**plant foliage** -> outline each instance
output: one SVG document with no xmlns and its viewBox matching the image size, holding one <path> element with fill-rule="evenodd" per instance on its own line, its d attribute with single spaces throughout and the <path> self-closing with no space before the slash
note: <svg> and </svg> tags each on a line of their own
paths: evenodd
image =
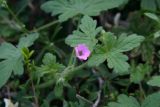
<svg viewBox="0 0 160 107">
<path fill-rule="evenodd" d="M 114 0 L 116 1 L 112 0 L 51 0 L 53 1 L 49 1 L 43 4 L 41 7 L 44 11 L 48 13 L 52 13 L 53 16 L 56 15 L 60 14 L 59 19 L 59 21 L 65 21 L 79 14 L 92 16 L 96 16 L 100 14 L 100 12 L 106 10 L 117 7 L 124 3 L 125 0 Z"/>
<path fill-rule="evenodd" d="M 89 60 L 88 64 L 91 66 L 97 65 L 95 66 L 97 66 L 104 62 L 106 60 L 107 60 L 109 69 L 110 68 L 111 68 L 115 69 L 113 70 L 120 74 L 124 74 L 128 72 L 129 64 L 127 63 L 128 57 L 121 52 L 126 52 L 140 45 L 140 44 L 144 39 L 144 37 L 143 36 L 139 36 L 135 34 L 134 34 L 127 36 L 123 34 L 118 38 L 113 34 L 109 32 L 108 33 L 104 33 L 101 38 L 101 40 L 102 44 L 97 46 L 96 50 L 95 48 L 95 53 L 93 53 L 93 54 Z M 95 62 L 93 61 L 97 59 L 99 59 Z"/>
<path fill-rule="evenodd" d="M 0 107 L 52 107 L 160 107 L 160 94 L 159 90 L 160 84 L 160 15 L 160 0 L 0 0 L 0 100 Z"/>
<path fill-rule="evenodd" d="M 21 52 L 23 48 L 27 48 L 32 45 L 34 41 L 38 38 L 38 34 L 34 33 L 36 34 L 31 34 L 26 36 L 28 37 L 22 37 L 19 42 L 18 46 L 16 47 L 11 44 L 6 42 L 1 44 L 0 47 L 0 60 L 1 58 L 0 67 L 1 70 L 0 71 L 2 74 L 1 76 L 0 74 L 0 87 L 1 87 L 6 83 L 10 76 L 11 76 L 13 70 L 14 75 L 22 75 L 24 71 L 23 64 L 24 66 L 24 60 L 22 52 Z"/>
</svg>

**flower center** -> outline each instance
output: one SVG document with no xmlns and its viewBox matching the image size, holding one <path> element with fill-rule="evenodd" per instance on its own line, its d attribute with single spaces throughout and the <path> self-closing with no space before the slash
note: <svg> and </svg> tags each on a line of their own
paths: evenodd
<svg viewBox="0 0 160 107">
<path fill-rule="evenodd" d="M 79 52 L 78 50 L 79 56 L 81 56 L 83 55 L 83 52 L 80 50 Z"/>
</svg>

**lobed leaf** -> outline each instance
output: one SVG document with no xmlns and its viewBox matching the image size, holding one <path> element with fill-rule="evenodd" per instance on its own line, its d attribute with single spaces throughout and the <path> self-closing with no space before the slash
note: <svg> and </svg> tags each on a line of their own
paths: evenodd
<svg viewBox="0 0 160 107">
<path fill-rule="evenodd" d="M 93 54 L 89 60 L 88 63 L 88 65 L 93 66 L 97 66 L 102 63 L 106 60 L 107 60 L 108 66 L 109 68 L 114 69 L 115 72 L 122 75 L 123 74 L 127 74 L 128 72 L 128 68 L 130 67 L 127 61 L 128 59 L 128 57 L 121 52 L 125 52 L 131 50 L 136 47 L 140 45 L 140 44 L 144 39 L 144 37 L 143 36 L 139 36 L 135 34 L 129 35 L 130 36 L 122 35 L 118 38 L 113 34 L 109 32 L 105 32 L 100 39 L 100 41 L 103 43 L 99 46 L 99 50 L 97 47 L 95 50 L 97 52 L 93 52 Z M 96 62 L 92 61 L 95 60 L 96 60 Z"/>
<path fill-rule="evenodd" d="M 81 21 L 81 23 L 78 30 L 74 31 L 73 34 L 68 36 L 65 41 L 66 43 L 67 44 L 71 46 L 72 47 L 74 47 L 78 45 L 79 44 L 86 44 L 89 48 L 91 52 L 97 43 L 98 42 L 96 38 L 95 39 L 96 35 L 103 29 L 100 27 L 96 28 L 97 22 L 90 17 L 88 16 L 84 16 Z"/>
<path fill-rule="evenodd" d="M 159 18 L 156 14 L 150 13 L 145 13 L 145 15 L 151 19 L 152 19 L 158 22 L 159 23 L 160 23 L 160 19 Z"/>
<path fill-rule="evenodd" d="M 17 47 L 20 49 L 26 47 L 31 47 L 29 46 L 33 45 L 34 42 L 37 38 L 38 40 L 39 34 L 37 33 L 32 33 L 30 34 L 25 37 L 20 38 L 20 40 Z"/>
<path fill-rule="evenodd" d="M 0 74 L 1 72 L 0 79 L 0 87 L 1 87 L 6 83 L 10 76 L 11 76 L 12 72 L 16 75 L 22 75 L 24 71 L 23 65 L 24 60 L 23 56 L 21 52 L 23 48 L 26 48 L 32 45 L 33 45 L 33 43 L 38 37 L 37 33 L 36 35 L 31 34 L 31 35 L 26 36 L 28 37 L 23 37 L 21 38 L 19 43 L 17 47 L 16 47 L 9 43 L 5 43 L 7 42 L 1 44 L 0 47 Z"/>
<path fill-rule="evenodd" d="M 145 75 L 151 72 L 151 66 L 150 66 L 147 64 L 139 64 L 139 65 L 135 67 L 133 66 L 132 65 L 131 70 L 130 81 L 134 83 L 139 83 L 144 79 Z"/>
<path fill-rule="evenodd" d="M 160 76 L 154 76 L 151 78 L 152 79 L 148 81 L 147 84 L 151 86 L 155 86 L 160 87 Z"/>
<path fill-rule="evenodd" d="M 154 93 L 148 96 L 147 97 L 142 104 L 141 107 L 160 107 L 160 101 L 159 103 L 160 99 L 160 92 L 156 93 Z"/>
<path fill-rule="evenodd" d="M 108 54 L 107 57 L 108 66 L 109 68 L 113 68 L 116 73 L 123 75 L 123 74 L 127 74 L 128 72 L 128 68 L 131 66 L 127 63 L 128 57 L 127 56 L 121 53 L 112 53 L 112 52 Z"/>
<path fill-rule="evenodd" d="M 18 49 L 12 45 L 8 43 L 3 43 L 0 47 L 0 59 L 2 59 L 2 61 L 0 63 L 0 72 L 2 75 L 0 77 L 0 87 L 2 87 L 6 82 L 9 78 L 13 70 L 14 74 L 18 75 L 16 74 L 20 75 L 23 74 L 23 58 L 19 49 Z"/>
<path fill-rule="evenodd" d="M 134 97 L 130 96 L 129 97 L 125 95 L 122 94 L 118 96 L 118 101 L 116 102 L 110 102 L 107 107 L 140 107 L 140 105 L 136 99 Z"/>
<path fill-rule="evenodd" d="M 145 10 L 155 11 L 156 9 L 156 2 L 155 1 L 157 0 L 142 0 L 141 3 L 141 8 Z"/>
<path fill-rule="evenodd" d="M 100 14 L 100 12 L 106 10 L 114 8 L 119 6 L 123 4 L 127 0 L 50 0 L 52 1 L 48 1 L 41 6 L 42 10 L 43 10 L 48 13 L 52 13 L 53 17 L 55 15 L 59 15 L 59 21 L 63 22 L 64 21 L 68 20 L 68 19 L 80 14 L 85 15 L 92 16 L 96 16 Z"/>
<path fill-rule="evenodd" d="M 123 52 L 129 51 L 136 47 L 140 45 L 140 44 L 144 39 L 144 37 L 142 36 L 140 36 L 136 34 L 132 34 L 128 36 L 124 35 L 120 35 L 120 36 L 117 41 L 117 46 L 115 48 L 116 51 Z"/>
<path fill-rule="evenodd" d="M 36 68 L 36 72 L 38 77 L 40 78 L 45 75 L 49 75 L 54 77 L 56 74 L 57 73 L 61 72 L 65 67 L 65 66 L 56 62 L 56 56 L 54 56 L 54 55 L 50 53 L 46 53 L 44 56 L 42 61 L 43 63 L 41 66 Z"/>
</svg>

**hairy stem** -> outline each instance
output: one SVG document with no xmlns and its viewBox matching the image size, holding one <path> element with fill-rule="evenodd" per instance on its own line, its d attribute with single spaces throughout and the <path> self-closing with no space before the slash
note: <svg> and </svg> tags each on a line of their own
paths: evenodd
<svg viewBox="0 0 160 107">
<path fill-rule="evenodd" d="M 32 79 L 31 81 L 32 85 L 32 89 L 34 96 L 35 103 L 36 107 L 39 107 L 39 103 L 38 98 L 36 95 L 36 90 Z"/>
<path fill-rule="evenodd" d="M 8 5 L 6 3 L 6 6 L 5 6 L 8 11 L 13 17 L 14 19 L 18 24 L 21 28 L 24 33 L 28 33 L 29 31 L 26 29 L 24 24 L 20 21 L 16 15 Z"/>
<path fill-rule="evenodd" d="M 146 96 L 145 92 L 143 88 L 142 83 L 139 83 L 140 92 L 141 96 L 141 100 L 143 100 Z"/>
<path fill-rule="evenodd" d="M 78 94 L 76 94 L 76 96 L 77 98 L 82 100 L 91 105 L 93 104 L 93 102 L 83 97 Z"/>
<path fill-rule="evenodd" d="M 69 60 L 68 66 L 71 66 L 73 61 L 74 55 L 74 51 L 73 49 Z"/>
<path fill-rule="evenodd" d="M 52 26 L 60 22 L 57 20 L 55 21 L 49 22 L 49 23 L 42 26 L 31 31 L 29 32 L 36 32 L 34 31 L 38 32 L 42 30 Z"/>
<path fill-rule="evenodd" d="M 48 87 L 52 85 L 55 81 L 56 80 L 50 80 L 46 82 L 36 86 L 36 88 L 41 89 L 47 88 Z"/>
<path fill-rule="evenodd" d="M 61 75 L 65 76 L 68 75 L 74 72 L 75 71 L 79 70 L 87 66 L 87 63 L 84 63 L 70 70 L 64 70 L 62 73 L 64 72 L 65 73 Z M 46 82 L 35 87 L 41 89 L 48 87 L 54 83 L 56 81 L 54 80 L 50 80 Z M 66 67 L 66 69 L 67 69 L 67 68 Z"/>
</svg>

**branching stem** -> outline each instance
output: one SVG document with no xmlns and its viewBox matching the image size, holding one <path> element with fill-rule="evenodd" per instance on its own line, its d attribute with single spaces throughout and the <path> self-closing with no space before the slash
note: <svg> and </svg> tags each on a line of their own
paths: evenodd
<svg viewBox="0 0 160 107">
<path fill-rule="evenodd" d="M 83 97 L 78 94 L 76 94 L 76 96 L 77 98 L 82 100 L 87 103 L 91 105 L 93 104 L 93 102 Z"/>
<path fill-rule="evenodd" d="M 16 15 L 12 10 L 6 3 L 5 6 L 8 11 L 12 16 L 14 19 L 18 24 L 21 28 L 22 30 L 25 34 L 29 32 L 25 27 L 25 25 L 20 21 Z"/>
<path fill-rule="evenodd" d="M 52 26 L 60 22 L 57 20 L 55 21 L 49 22 L 49 23 L 42 26 L 31 31 L 29 32 L 38 32 Z"/>
<path fill-rule="evenodd" d="M 87 66 L 87 63 L 84 63 L 72 69 L 66 70 L 68 67 L 61 73 L 65 73 L 61 75 L 65 76 L 67 75 L 68 77 L 68 75 L 73 73 L 74 72 L 83 68 Z M 48 87 L 54 83 L 56 81 L 54 80 L 50 80 L 46 82 L 35 87 L 41 89 Z"/>
</svg>

